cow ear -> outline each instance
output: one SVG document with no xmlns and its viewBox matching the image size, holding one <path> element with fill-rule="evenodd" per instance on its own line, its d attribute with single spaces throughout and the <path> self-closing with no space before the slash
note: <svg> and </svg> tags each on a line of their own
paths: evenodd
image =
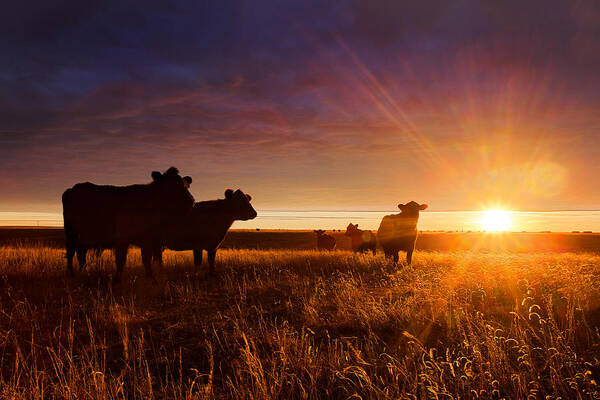
<svg viewBox="0 0 600 400">
<path fill-rule="evenodd" d="M 234 193 L 232 189 L 226 189 L 224 195 L 225 193 L 225 198 L 228 199 L 232 197 L 233 193 Z"/>
<path fill-rule="evenodd" d="M 401 210 L 403 210 L 404 206 L 404 204 L 400 203 L 397 207 Z"/>
<path fill-rule="evenodd" d="M 183 180 L 186 187 L 189 187 L 190 186 L 192 182 L 192 178 L 190 176 L 186 176 L 182 178 L 184 179 Z"/>
<path fill-rule="evenodd" d="M 252 196 L 250 194 L 246 194 L 246 196 L 249 202 L 252 200 Z"/>
<path fill-rule="evenodd" d="M 178 169 L 175 167 L 170 167 L 165 173 L 165 175 L 178 175 L 179 173 Z"/>
<path fill-rule="evenodd" d="M 419 207 L 420 210 L 424 210 L 428 208 L 428 205 L 426 204 L 421 204 Z"/>
<path fill-rule="evenodd" d="M 158 171 L 153 171 L 151 174 L 151 176 L 153 180 L 153 181 L 157 181 L 161 176 L 162 178 L 162 174 Z"/>
</svg>

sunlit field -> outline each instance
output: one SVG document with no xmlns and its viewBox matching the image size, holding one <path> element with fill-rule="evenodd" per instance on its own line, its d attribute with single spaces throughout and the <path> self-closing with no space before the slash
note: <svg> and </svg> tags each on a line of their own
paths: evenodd
<svg viewBox="0 0 600 400">
<path fill-rule="evenodd" d="M 525 398 L 546 399 L 597 398 L 600 394 L 596 382 L 600 365 L 600 339 L 597 327 L 600 320 L 599 255 L 567 254 L 450 253 L 416 252 L 412 266 L 393 267 L 381 256 L 362 256 L 346 252 L 225 250 L 218 253 L 218 274 L 208 275 L 206 266 L 196 271 L 189 253 L 166 252 L 164 269 L 157 272 L 155 281 L 145 278 L 138 250 L 131 253 L 122 285 L 110 285 L 112 255 L 107 251 L 99 258 L 92 258 L 87 271 L 73 279 L 65 278 L 63 250 L 47 248 L 0 247 L 0 399 L 47 398 L 88 399 L 174 398 L 181 399 L 224 398 L 338 398 L 467 399 Z"/>
</svg>

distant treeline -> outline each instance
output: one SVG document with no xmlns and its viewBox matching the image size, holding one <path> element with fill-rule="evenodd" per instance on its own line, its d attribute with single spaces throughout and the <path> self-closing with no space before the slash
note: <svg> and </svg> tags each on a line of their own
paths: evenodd
<svg viewBox="0 0 600 400">
<path fill-rule="evenodd" d="M 456 251 L 461 250 L 527 252 L 540 251 L 576 252 L 600 252 L 600 234 L 592 233 L 531 233 L 519 232 L 495 233 L 473 232 L 421 232 L 417 240 L 417 250 L 440 251 Z M 267 249 L 314 249 L 316 245 L 315 234 L 311 231 L 270 231 L 231 230 L 227 235 L 221 247 L 226 248 Z M 45 246 L 59 248 L 64 248 L 64 234 L 62 228 L 0 228 L 0 245 Z M 341 250 L 351 250 L 350 239 L 340 231 L 327 231 L 337 240 L 337 248 Z"/>
</svg>

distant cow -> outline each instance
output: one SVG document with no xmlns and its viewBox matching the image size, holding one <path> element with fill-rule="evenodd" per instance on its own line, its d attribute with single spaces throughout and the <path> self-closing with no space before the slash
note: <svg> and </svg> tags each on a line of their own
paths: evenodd
<svg viewBox="0 0 600 400">
<path fill-rule="evenodd" d="M 384 251 L 386 258 L 393 258 L 394 262 L 398 262 L 399 257 L 398 252 L 405 251 L 407 255 L 407 263 L 410 264 L 415 246 L 417 235 L 417 224 L 419 216 L 419 212 L 429 207 L 425 204 L 420 205 L 413 201 L 406 204 L 398 204 L 398 208 L 402 211 L 398 214 L 388 215 L 383 218 L 379 227 L 377 236 L 380 244 Z"/>
<path fill-rule="evenodd" d="M 77 184 L 64 192 L 62 197 L 65 235 L 66 235 L 66 254 L 68 271 L 73 274 L 73 258 L 76 253 L 81 270 L 85 267 L 87 249 L 99 249 L 112 248 L 115 252 L 116 271 L 115 282 L 119 281 L 126 260 L 128 246 L 134 244 L 144 248 L 151 247 L 154 232 L 163 230 L 170 224 L 182 218 L 192 209 L 194 199 L 188 189 L 192 181 L 190 177 L 181 177 L 177 169 L 171 166 L 164 174 L 157 171 L 152 172 L 152 182 L 148 184 L 140 184 L 125 186 L 96 185 L 88 182 Z"/>
<path fill-rule="evenodd" d="M 324 230 L 314 230 L 314 233 L 316 233 L 317 239 L 317 248 L 320 250 L 334 250 L 336 246 L 336 241 L 334 237 L 330 235 L 326 234 Z"/>
<path fill-rule="evenodd" d="M 345 235 L 351 237 L 351 242 L 352 248 L 354 252 L 366 252 L 371 251 L 374 256 L 376 251 L 377 240 L 375 234 L 368 230 L 363 230 L 358 228 L 358 224 L 354 224 L 350 223 L 347 228 Z"/>
<path fill-rule="evenodd" d="M 149 262 L 150 257 L 162 265 L 162 251 L 164 247 L 174 250 L 193 250 L 195 266 L 200 266 L 202 262 L 202 251 L 206 249 L 211 272 L 214 271 L 216 252 L 233 222 L 237 220 L 250 220 L 256 217 L 257 213 L 250 203 L 252 197 L 239 190 L 226 189 L 224 199 L 196 202 L 189 215 L 171 226 L 160 234 L 155 242 L 151 253 L 142 248 L 142 258 L 145 263 Z"/>
</svg>

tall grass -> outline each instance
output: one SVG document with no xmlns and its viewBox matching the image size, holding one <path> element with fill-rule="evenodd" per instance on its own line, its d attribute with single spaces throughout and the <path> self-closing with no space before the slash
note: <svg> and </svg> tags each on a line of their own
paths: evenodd
<svg viewBox="0 0 600 400">
<path fill-rule="evenodd" d="M 208 275 L 206 266 L 196 270 L 189 252 L 166 252 L 164 269 L 157 273 L 154 281 L 145 278 L 138 252 L 131 252 L 122 285 L 111 286 L 112 255 L 108 252 L 91 259 L 87 270 L 73 279 L 65 276 L 64 251 L 48 248 L 0 247 L 0 399 L 126 399 L 159 398 L 194 399 L 215 398 L 268 399 L 338 398 L 539 399 L 600 398 L 596 380 L 600 369 L 600 289 L 598 285 L 600 256 L 590 254 L 416 253 L 413 265 L 395 267 L 382 258 L 344 252 L 224 250 L 218 253 L 216 275 Z"/>
</svg>

